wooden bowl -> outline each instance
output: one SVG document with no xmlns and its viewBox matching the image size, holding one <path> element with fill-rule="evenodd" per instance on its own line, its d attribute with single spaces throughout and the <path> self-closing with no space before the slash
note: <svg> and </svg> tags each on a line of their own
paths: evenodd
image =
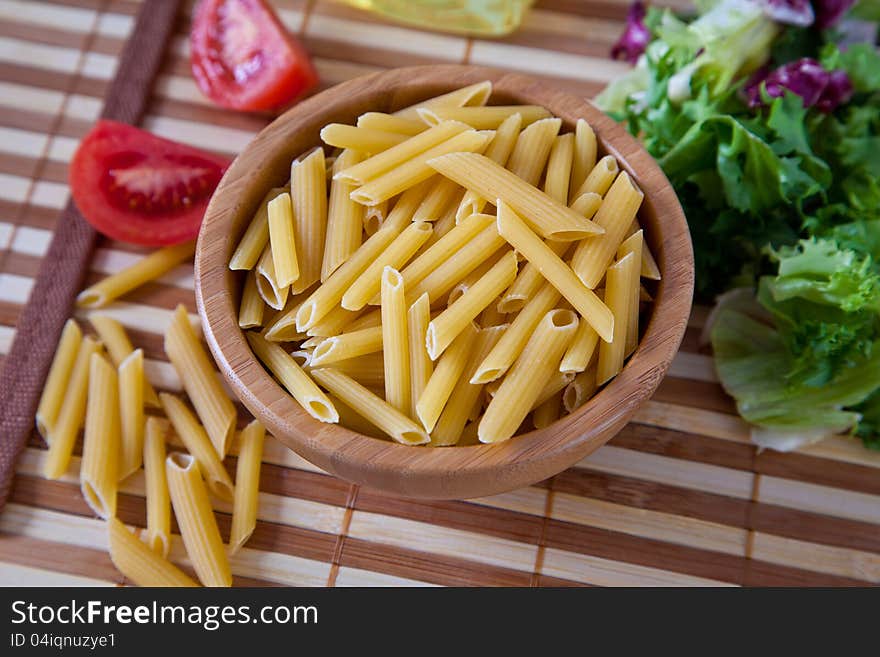
<svg viewBox="0 0 880 657">
<path fill-rule="evenodd" d="M 260 132 L 231 165 L 213 196 L 202 225 L 195 257 L 196 296 L 206 338 L 221 372 L 244 405 L 282 442 L 317 466 L 344 479 L 405 497 L 444 499 L 486 496 L 536 483 L 567 468 L 610 440 L 627 422 L 639 405 L 652 395 L 664 375 L 683 338 L 691 307 L 694 269 L 692 249 L 686 221 L 674 191 L 655 161 L 624 129 L 584 99 L 556 90 L 534 78 L 475 66 L 428 66 L 397 69 L 361 77 L 341 84 L 296 105 Z M 229 257 L 266 191 L 287 181 L 291 159 L 319 144 L 319 129 L 330 122 L 352 123 L 366 111 L 392 111 L 444 92 L 487 79 L 495 85 L 490 104 L 522 103 L 543 105 L 572 131 L 578 118 L 585 118 L 597 133 L 600 155 L 613 154 L 646 193 L 639 217 L 663 278 L 651 291 L 655 299 L 638 348 L 619 375 L 585 405 L 544 429 L 519 435 L 501 444 L 443 448 L 410 447 L 361 435 L 338 425 L 320 423 L 307 415 L 253 355 L 237 321 L 241 273 L 228 270 Z"/>
</svg>

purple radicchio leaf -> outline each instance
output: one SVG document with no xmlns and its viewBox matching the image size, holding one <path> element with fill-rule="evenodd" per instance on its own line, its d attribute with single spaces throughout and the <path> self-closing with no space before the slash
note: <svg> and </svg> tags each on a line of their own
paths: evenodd
<svg viewBox="0 0 880 657">
<path fill-rule="evenodd" d="M 823 68 L 819 62 L 810 58 L 803 58 L 770 71 L 765 68 L 755 73 L 745 86 L 744 91 L 749 106 L 754 108 L 765 105 L 761 92 L 762 85 L 770 99 L 782 96 L 786 90 L 790 91 L 801 97 L 805 107 L 815 107 L 822 112 L 829 113 L 852 97 L 853 87 L 846 73 L 841 70 L 829 71 Z"/>
<path fill-rule="evenodd" d="M 651 34 L 644 21 L 646 12 L 644 4 L 637 0 L 630 6 L 627 16 L 625 30 L 611 50 L 611 58 L 616 59 L 624 59 L 632 64 L 636 63 L 638 59 L 645 50 L 651 38 Z"/>
<path fill-rule="evenodd" d="M 812 25 L 814 21 L 814 10 L 810 0 L 759 0 L 764 8 L 764 13 L 775 21 L 780 23 L 804 27 Z"/>
<path fill-rule="evenodd" d="M 845 13 L 855 4 L 855 0 L 813 0 L 816 17 L 815 24 L 820 29 L 826 29 L 836 24 Z"/>
</svg>

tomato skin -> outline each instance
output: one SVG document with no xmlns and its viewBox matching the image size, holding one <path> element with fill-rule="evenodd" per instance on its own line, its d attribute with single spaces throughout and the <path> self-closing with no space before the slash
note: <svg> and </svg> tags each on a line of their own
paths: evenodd
<svg viewBox="0 0 880 657">
<path fill-rule="evenodd" d="M 190 41 L 192 73 L 202 92 L 214 102 L 226 108 L 249 111 L 275 110 L 285 106 L 317 85 L 318 77 L 307 51 L 284 27 L 270 6 L 263 0 L 200 0 L 194 12 Z M 231 14 L 237 20 L 248 24 L 229 27 Z M 245 61 L 230 62 L 228 57 L 237 55 L 249 58 Z M 238 33 L 229 35 L 227 29 L 234 30 Z M 226 51 L 236 48 L 237 52 L 230 53 Z"/>
<path fill-rule="evenodd" d="M 161 246 L 179 243 L 196 237 L 211 194 L 228 166 L 228 160 L 157 136 L 126 124 L 100 119 L 79 145 L 70 165 L 69 180 L 72 196 L 83 217 L 101 234 L 119 241 L 148 246 Z"/>
</svg>

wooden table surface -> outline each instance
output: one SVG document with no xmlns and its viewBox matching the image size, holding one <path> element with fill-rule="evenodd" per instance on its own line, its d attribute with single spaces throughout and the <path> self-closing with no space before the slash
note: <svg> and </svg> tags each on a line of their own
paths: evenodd
<svg viewBox="0 0 880 657">
<path fill-rule="evenodd" d="M 707 309 L 696 308 L 681 351 L 658 392 L 621 434 L 582 463 L 534 487 L 474 501 L 427 503 L 396 499 L 331 478 L 269 438 L 267 442 L 257 529 L 250 543 L 231 563 L 238 584 L 281 585 L 861 585 L 880 582 L 880 454 L 865 451 L 857 441 L 840 437 L 792 454 L 758 453 L 717 381 L 709 356 L 698 342 Z M 67 167 L 77 143 L 93 122 L 139 6 L 138 0 L 0 0 L 0 363 L 15 333 L 15 326 L 67 196 Z M 627 66 L 606 59 L 626 12 L 626 0 L 547 0 L 538 3 L 518 33 L 496 42 L 419 31 L 384 23 L 327 0 L 272 0 L 288 28 L 299 34 L 314 56 L 324 87 L 382 68 L 423 63 L 468 62 L 515 69 L 550 78 L 560 86 L 589 98 Z M 44 445 L 35 434 L 21 460 L 10 504 L 0 516 L 0 585 L 125 584 L 107 556 L 104 526 L 80 498 L 75 458 L 67 477 L 57 482 L 41 478 Z M 187 35 L 191 5 L 186 3 L 148 110 L 145 127 L 163 136 L 232 155 L 239 150 L 268 119 L 217 110 L 200 95 L 189 74 Z M 111 312 L 130 329 L 135 344 L 146 349 L 148 374 L 159 389 L 178 390 L 180 384 L 162 352 L 160 336 L 176 303 L 183 302 L 195 313 L 191 266 L 184 266 L 113 305 Z M 91 281 L 130 264 L 141 251 L 127 244 L 104 242 L 93 259 Z M 144 525 L 143 480 L 136 477 L 125 484 L 119 506 L 122 520 Z M 220 513 L 221 529 L 228 531 L 228 515 Z M 171 558 L 183 555 L 178 540 Z"/>
</svg>

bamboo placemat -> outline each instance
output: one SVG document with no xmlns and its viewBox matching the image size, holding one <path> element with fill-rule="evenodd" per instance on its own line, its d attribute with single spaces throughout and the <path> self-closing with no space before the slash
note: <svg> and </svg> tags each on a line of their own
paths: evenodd
<svg viewBox="0 0 880 657">
<path fill-rule="evenodd" d="M 475 501 L 426 503 L 392 498 L 329 477 L 271 439 L 267 443 L 261 486 L 260 521 L 251 543 L 232 561 L 237 584 L 337 585 L 427 584 L 478 585 L 634 585 L 647 584 L 848 585 L 880 582 L 880 454 L 864 451 L 856 441 L 839 437 L 793 454 L 757 453 L 718 382 L 698 337 L 707 309 L 696 308 L 681 351 L 655 397 L 612 442 L 572 468 L 534 487 Z M 94 122 L 139 7 L 139 0 L 0 0 L 0 360 L 6 354 L 57 220 L 67 200 L 67 166 L 78 141 Z M 626 67 L 605 57 L 621 28 L 627 0 L 546 0 L 537 4 L 519 33 L 495 42 L 418 31 L 384 23 L 326 0 L 273 0 L 287 26 L 302 37 L 315 58 L 324 86 L 387 67 L 436 62 L 469 62 L 516 69 L 550 78 L 559 85 L 589 98 Z M 22 456 L 9 505 L 0 516 L 0 584 L 124 584 L 106 555 L 104 523 L 94 518 L 78 493 L 76 458 L 66 479 L 51 483 L 40 476 L 44 447 L 35 434 Z M 219 111 L 202 98 L 189 75 L 187 38 L 190 3 L 186 2 L 147 110 L 144 127 L 164 136 L 232 155 L 243 146 L 267 119 Z M 157 387 L 176 391 L 180 385 L 163 355 L 160 337 L 174 306 L 181 301 L 195 314 L 191 266 L 184 266 L 114 305 L 112 312 L 130 329 L 135 344 L 145 348 L 148 372 Z M 93 260 L 89 282 L 127 265 L 142 252 L 128 244 L 101 242 Z M 119 506 L 123 521 L 144 526 L 143 481 L 127 481 Z M 228 516 L 221 514 L 221 529 L 228 531 Z"/>
</svg>

